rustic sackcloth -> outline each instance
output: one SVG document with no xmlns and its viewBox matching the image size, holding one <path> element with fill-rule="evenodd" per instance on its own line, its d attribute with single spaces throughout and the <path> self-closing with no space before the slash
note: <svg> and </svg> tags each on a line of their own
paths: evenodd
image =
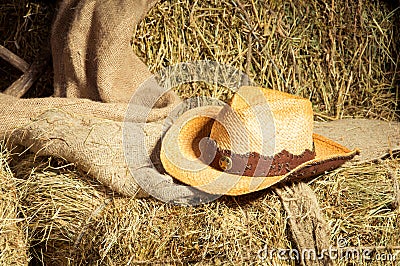
<svg viewBox="0 0 400 266">
<path fill-rule="evenodd" d="M 26 147 L 39 155 L 49 155 L 63 158 L 95 177 L 103 184 L 124 195 L 140 197 L 148 194 L 138 186 L 135 178 L 140 176 L 140 180 L 146 181 L 139 184 L 154 196 L 174 202 L 183 202 L 200 193 L 189 187 L 175 185 L 170 177 L 160 174 L 151 164 L 158 165 L 157 156 L 153 156 L 154 161 L 150 163 L 149 158 L 160 139 L 164 118 L 181 100 L 172 92 L 165 92 L 157 83 L 146 66 L 132 51 L 131 40 L 133 28 L 153 4 L 155 0 L 121 0 L 117 1 L 101 0 L 94 1 L 66 0 L 61 3 L 52 28 L 51 44 L 54 68 L 54 84 L 55 92 L 53 97 L 45 98 L 21 99 L 5 95 L 0 93 L 0 138 L 4 139 L 8 148 L 13 149 L 18 146 Z M 126 154 L 131 152 L 129 159 L 136 158 L 127 162 Z M 131 134 L 124 139 L 123 132 Z M 128 101 L 131 112 L 127 113 Z M 126 139 L 130 139 L 127 145 Z"/>
<path fill-rule="evenodd" d="M 326 136 L 351 149 L 358 148 L 360 151 L 360 156 L 355 157 L 354 160 L 347 162 L 347 164 L 357 164 L 374 161 L 389 156 L 397 155 L 400 151 L 400 122 L 394 121 L 389 122 L 385 121 L 366 119 L 361 119 L 344 119 L 326 122 L 316 122 L 314 126 L 314 131 L 319 134 Z"/>
</svg>

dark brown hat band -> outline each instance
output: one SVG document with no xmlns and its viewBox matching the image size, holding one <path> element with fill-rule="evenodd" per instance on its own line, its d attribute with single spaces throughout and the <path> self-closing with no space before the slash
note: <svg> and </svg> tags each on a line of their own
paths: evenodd
<svg viewBox="0 0 400 266">
<path fill-rule="evenodd" d="M 315 158 L 315 150 L 306 149 L 301 155 L 294 155 L 285 150 L 283 150 L 273 156 L 263 156 L 256 152 L 250 152 L 246 154 L 238 154 L 234 153 L 229 150 L 223 150 L 218 148 L 214 140 L 209 139 L 204 144 L 202 148 L 202 153 L 200 159 L 207 163 L 211 161 L 210 166 L 221 171 L 224 171 L 228 173 L 246 176 L 277 176 L 286 174 L 298 166 Z M 215 154 L 214 158 L 211 157 Z"/>
</svg>

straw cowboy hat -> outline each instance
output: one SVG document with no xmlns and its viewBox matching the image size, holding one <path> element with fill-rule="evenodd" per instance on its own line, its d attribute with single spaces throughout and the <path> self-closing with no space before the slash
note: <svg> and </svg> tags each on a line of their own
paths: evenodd
<svg viewBox="0 0 400 266">
<path fill-rule="evenodd" d="M 160 157 L 164 168 L 170 175 L 184 183 L 211 194 L 241 195 L 267 188 L 279 182 L 297 180 L 314 176 L 336 168 L 359 153 L 357 149 L 352 151 L 329 139 L 313 133 L 313 114 L 311 102 L 307 99 L 274 90 L 256 87 L 241 87 L 233 97 L 229 105 L 222 106 L 209 106 L 199 107 L 188 111 L 178 118 L 165 135 L 162 141 Z"/>
</svg>

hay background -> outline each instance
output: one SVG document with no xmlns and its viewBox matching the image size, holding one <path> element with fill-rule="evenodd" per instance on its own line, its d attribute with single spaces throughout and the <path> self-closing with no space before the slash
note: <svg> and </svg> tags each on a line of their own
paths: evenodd
<svg viewBox="0 0 400 266">
<path fill-rule="evenodd" d="M 400 58 L 400 42 L 399 38 L 400 10 L 382 1 L 333 1 L 327 2 L 295 0 L 291 1 L 243 1 L 242 7 L 237 1 L 208 0 L 204 1 L 165 1 L 155 7 L 135 30 L 134 37 L 134 49 L 154 72 L 168 65 L 199 60 L 211 60 L 233 66 L 249 75 L 257 84 L 307 97 L 312 100 L 316 112 L 339 118 L 352 116 L 391 119 L 396 117 L 395 112 L 398 108 L 399 98 L 400 71 L 397 66 Z M 227 89 L 209 86 L 204 91 L 204 86 L 184 86 L 176 90 L 182 97 L 192 97 L 197 95 L 217 97 L 225 101 L 230 96 Z M 252 28 L 254 34 L 248 34 Z"/>
<path fill-rule="evenodd" d="M 258 251 L 266 245 L 272 248 L 291 248 L 291 244 L 287 236 L 288 231 L 285 213 L 277 196 L 273 193 L 266 191 L 238 197 L 224 197 L 211 203 L 196 207 L 171 206 L 153 199 L 134 200 L 115 195 L 71 166 L 64 167 L 62 163 L 50 158 L 36 158 L 30 153 L 17 164 L 12 165 L 12 172 L 16 173 L 12 181 L 16 183 L 19 215 L 23 218 L 21 228 L 26 230 L 34 265 L 45 263 L 49 265 L 95 265 L 131 265 L 166 262 L 170 264 L 219 265 L 257 264 L 263 262 L 257 256 Z M 311 183 L 331 227 L 331 241 L 334 246 L 338 238 L 346 238 L 350 246 L 399 246 L 400 240 L 399 215 L 400 210 L 396 204 L 395 193 L 392 180 L 386 164 L 366 164 L 355 167 L 344 167 L 319 177 Z M 398 180 L 400 176 L 400 159 L 389 161 Z M 275 258 L 275 261 L 264 261 L 269 265 L 274 262 L 278 265 L 295 265 L 283 263 Z M 385 264 L 371 264 L 358 262 L 357 265 L 392 265 L 390 261 Z M 338 265 L 347 265 L 348 261 L 343 261 Z"/>
<path fill-rule="evenodd" d="M 8 49 L 23 59 L 29 64 L 33 63 L 35 59 L 40 56 L 44 49 L 50 47 L 50 27 L 55 11 L 55 1 L 33 1 L 27 0 L 9 1 L 3 0 L 0 4 L 0 44 Z M 50 65 L 44 73 L 24 97 L 45 97 L 49 96 L 53 93 L 52 82 L 52 70 Z M 3 91 L 22 75 L 21 72 L 0 58 L 0 91 Z"/>
<path fill-rule="evenodd" d="M 390 3 L 379 1 L 331 1 L 327 3 L 316 1 L 243 1 L 244 9 L 240 8 L 237 1 L 171 1 L 156 5 L 141 24 L 137 26 L 133 34 L 133 50 L 155 71 L 174 63 L 204 59 L 214 60 L 231 65 L 245 72 L 259 84 L 308 97 L 313 101 L 315 111 L 325 117 L 336 118 L 358 116 L 389 120 L 398 119 L 400 75 L 398 64 L 400 51 L 399 28 L 400 10 Z M 32 265 L 97 265 L 121 265 L 153 262 L 175 264 L 214 265 L 261 264 L 256 253 L 265 245 L 276 248 L 290 248 L 286 216 L 276 195 L 268 190 L 241 197 L 224 197 L 214 202 L 197 207 L 170 206 L 152 199 L 138 200 L 119 197 L 76 169 L 55 158 L 37 158 L 31 153 L 11 159 L 10 154 L 2 149 L 0 153 L 0 173 L 3 192 L 0 197 L 1 217 L 1 243 L 0 264 L 11 265 L 12 258 L 25 258 L 18 251 L 28 247 Z M 400 159 L 388 159 L 389 164 L 367 164 L 354 167 L 344 167 L 317 178 L 311 183 L 331 227 L 332 245 L 340 237 L 346 238 L 352 246 L 400 246 L 399 212 L 392 175 L 398 180 L 400 176 Z M 39 54 L 42 46 L 47 42 L 51 19 L 55 10 L 54 3 L 22 0 L 0 4 L 0 35 L 2 44 L 29 62 Z M 176 91 L 184 98 L 200 95 L 211 96 L 226 100 L 231 96 L 226 88 L 202 83 L 179 86 Z M 22 74 L 0 60 L 0 90 L 4 89 Z M 48 71 L 26 97 L 51 95 L 51 71 Z M 249 56 L 249 28 L 255 27 Z M 15 217 L 10 225 L 8 217 Z M 13 244 L 22 248 L 13 250 Z M 375 262 L 362 265 L 380 265 Z M 264 262 L 279 264 L 283 261 Z"/>
</svg>

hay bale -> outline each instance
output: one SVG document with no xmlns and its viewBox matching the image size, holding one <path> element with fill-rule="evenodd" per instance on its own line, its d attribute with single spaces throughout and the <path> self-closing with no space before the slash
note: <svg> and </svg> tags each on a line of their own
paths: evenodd
<svg viewBox="0 0 400 266">
<path fill-rule="evenodd" d="M 212 203 L 196 207 L 171 206 L 153 199 L 131 199 L 114 195 L 72 168 L 67 168 L 56 171 L 46 159 L 35 158 L 30 155 L 13 168 L 18 173 L 20 198 L 29 222 L 29 237 L 31 241 L 31 254 L 43 264 L 58 265 L 86 263 L 90 264 L 123 265 L 154 262 L 181 263 L 198 262 L 202 264 L 213 264 L 223 260 L 238 263 L 253 261 L 257 255 L 257 251 L 266 245 L 285 248 L 290 248 L 290 242 L 286 237 L 286 221 L 278 197 L 269 193 L 256 193 L 245 197 L 233 198 L 227 197 Z M 36 166 L 35 171 L 30 171 L 32 164 Z"/>
<path fill-rule="evenodd" d="M 85 257 L 94 247 L 89 244 L 93 242 L 78 241 L 86 231 L 93 232 L 92 223 L 96 216 L 96 211 L 106 199 L 101 189 L 96 190 L 99 184 L 91 182 L 91 179 L 82 180 L 78 172 L 70 172 L 62 166 L 58 169 L 57 159 L 55 165 L 50 158 L 37 158 L 31 154 L 11 167 L 16 174 L 19 199 L 24 213 L 28 222 L 27 229 L 31 247 L 30 252 L 36 263 L 54 265 L 67 265 L 69 261 L 73 263 L 76 251 L 83 254 L 79 261 L 94 260 L 91 256 Z"/>
<path fill-rule="evenodd" d="M 399 247 L 400 241 L 400 229 L 399 225 L 400 211 L 398 199 L 399 188 L 396 184 L 400 178 L 400 159 L 395 160 L 388 160 L 386 164 L 366 164 L 355 166 L 350 166 L 343 169 L 339 169 L 317 180 L 312 186 L 320 199 L 321 205 L 327 215 L 332 231 L 331 237 L 334 241 L 343 236 L 347 241 L 349 246 L 386 246 Z"/>
<path fill-rule="evenodd" d="M 224 263 L 239 264 L 268 262 L 259 257 L 260 250 L 276 248 L 288 249 L 292 248 L 288 234 L 287 216 L 277 196 L 269 190 L 238 197 L 223 197 L 216 201 L 197 207 L 172 206 L 153 199 L 131 199 L 114 195 L 99 184 L 69 166 L 61 168 L 46 158 L 39 158 L 29 155 L 12 169 L 18 173 L 17 187 L 23 210 L 27 218 L 27 230 L 31 245 L 30 252 L 35 259 L 49 265 L 82 264 L 128 265 L 154 263 L 211 265 Z M 400 229 L 398 222 L 400 211 L 395 205 L 395 191 L 393 187 L 393 181 L 386 164 L 363 164 L 365 165 L 343 167 L 318 178 L 311 183 L 331 227 L 331 242 L 334 247 L 338 238 L 345 238 L 350 246 L 400 246 Z M 395 178 L 400 179 L 400 159 L 387 161 L 397 173 Z M 294 265 L 294 261 L 281 261 L 274 255 L 272 262 L 281 265 Z M 338 265 L 347 265 L 348 261 L 342 261 Z M 31 171 L 33 164 L 35 169 Z"/>
<path fill-rule="evenodd" d="M 158 3 L 135 29 L 133 39 L 133 49 L 149 66 L 152 71 L 157 71 L 163 67 L 178 63 L 199 60 L 213 60 L 230 65 L 245 72 L 260 85 L 301 95 L 312 99 L 315 112 L 337 118 L 350 117 L 369 117 L 390 120 L 398 117 L 400 74 L 398 70 L 400 44 L 399 37 L 400 21 L 400 9 L 389 1 L 336 1 L 328 3 L 315 1 L 311 2 L 302 0 L 244 1 L 241 7 L 238 1 L 209 0 L 192 2 L 188 0 L 171 0 Z M 27 61 L 31 63 L 43 47 L 48 45 L 52 19 L 56 9 L 54 3 L 28 0 L 0 4 L 0 23 L 2 31 L 3 45 Z M 193 84 L 177 87 L 177 93 L 186 98 L 196 95 L 214 97 L 227 101 L 232 95 L 227 88 L 208 84 Z M 25 97 L 46 96 L 52 94 L 52 72 L 48 71 Z M 6 73 L 5 78 L 0 81 L 0 91 L 4 90 L 22 74 L 7 64 L 0 64 L 0 72 Z"/>
<path fill-rule="evenodd" d="M 8 152 L 4 150 L 0 142 L 0 251 L 0 265 L 28 265 L 29 259 L 27 251 L 28 251 L 28 240 L 23 225 L 24 219 L 22 219 L 20 211 L 21 211 L 17 193 L 13 176 L 8 166 L 7 161 L 9 157 Z"/>
<path fill-rule="evenodd" d="M 353 116 L 392 119 L 396 117 L 395 112 L 399 103 L 399 95 L 400 73 L 397 66 L 400 56 L 399 26 L 400 8 L 396 9 L 382 1 L 332 1 L 328 3 L 317 1 L 291 0 L 261 1 L 263 0 L 243 1 L 243 6 L 237 1 L 209 0 L 203 1 L 163 1 L 156 6 L 137 27 L 134 36 L 134 50 L 148 64 L 152 71 L 157 71 L 168 65 L 199 60 L 211 60 L 230 65 L 246 73 L 260 85 L 301 95 L 311 99 L 317 112 L 337 118 Z M 227 89 L 213 86 L 191 85 L 177 88 L 178 93 L 184 97 L 191 97 L 195 95 L 210 96 L 225 100 L 230 97 Z"/>
</svg>

